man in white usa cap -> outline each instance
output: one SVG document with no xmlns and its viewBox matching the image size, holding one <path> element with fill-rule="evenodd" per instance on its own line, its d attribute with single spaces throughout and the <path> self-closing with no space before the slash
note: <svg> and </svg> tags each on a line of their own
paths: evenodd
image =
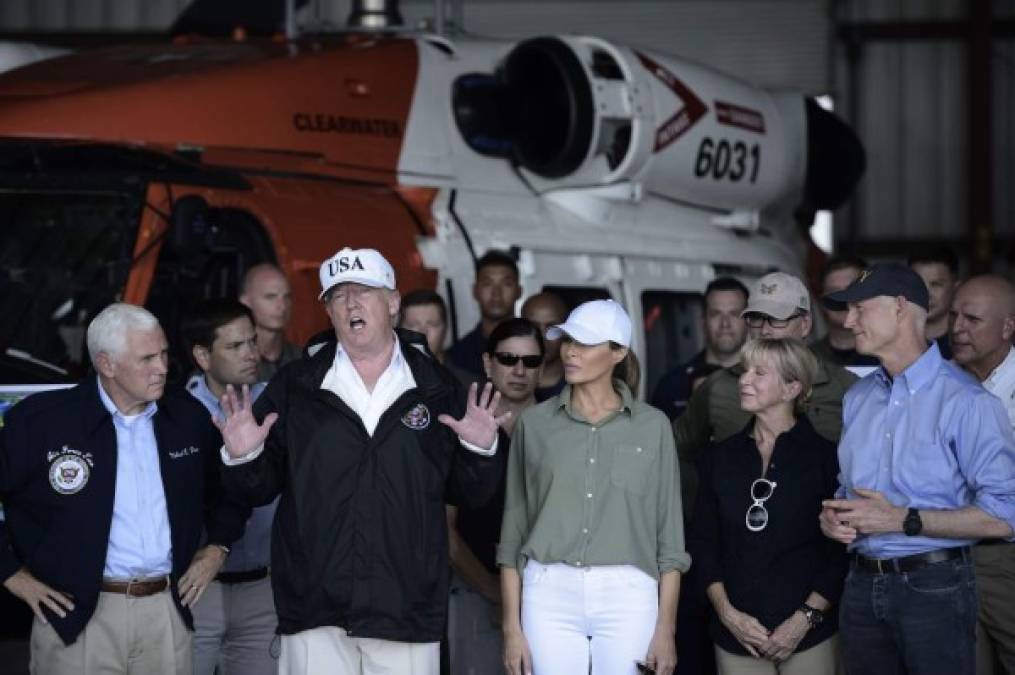
<svg viewBox="0 0 1015 675">
<path fill-rule="evenodd" d="M 392 267 L 377 250 L 344 248 L 320 266 L 321 298 L 338 340 L 279 372 L 252 407 L 246 387 L 240 396 L 230 389 L 223 398 L 224 484 L 253 504 L 265 504 L 280 495 L 272 552 L 272 579 L 281 636 L 280 673 L 413 673 L 435 675 L 439 672 L 439 644 L 445 624 L 449 573 L 444 497 L 448 490 L 467 503 L 482 505 L 496 490 L 502 465 L 494 459 L 499 418 L 494 416 L 499 397 L 488 384 L 477 401 L 475 385 L 466 400 L 453 376 L 431 358 L 424 346 L 394 328 L 400 301 Z"/>
</svg>

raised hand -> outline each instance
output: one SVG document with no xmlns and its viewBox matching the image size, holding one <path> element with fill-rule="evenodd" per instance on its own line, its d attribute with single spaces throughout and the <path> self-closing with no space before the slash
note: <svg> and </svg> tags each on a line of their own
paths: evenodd
<svg viewBox="0 0 1015 675">
<path fill-rule="evenodd" d="M 464 416 L 458 420 L 447 414 L 439 415 L 438 420 L 449 427 L 464 441 L 478 447 L 487 449 L 491 447 L 496 439 L 498 427 L 510 418 L 511 411 L 496 417 L 497 407 L 500 401 L 500 393 L 493 390 L 492 383 L 488 382 L 477 399 L 477 383 L 471 383 L 467 399 L 467 408 Z"/>
<path fill-rule="evenodd" d="M 278 418 L 278 413 L 271 413 L 266 416 L 262 424 L 258 424 L 252 412 L 252 406 L 249 386 L 244 384 L 239 398 L 232 385 L 227 385 L 225 394 L 221 397 L 220 402 L 223 418 L 213 417 L 214 423 L 221 433 L 227 453 L 233 458 L 243 457 L 259 447 L 265 442 L 271 427 Z"/>
</svg>

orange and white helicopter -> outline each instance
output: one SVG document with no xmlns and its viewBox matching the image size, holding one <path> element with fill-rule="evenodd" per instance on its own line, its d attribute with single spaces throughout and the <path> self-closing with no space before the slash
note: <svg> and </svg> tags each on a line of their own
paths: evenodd
<svg viewBox="0 0 1015 675">
<path fill-rule="evenodd" d="M 634 345 L 650 381 L 698 348 L 701 291 L 719 273 L 750 280 L 774 268 L 800 271 L 809 216 L 847 200 L 864 167 L 864 151 L 849 128 L 802 93 L 764 91 L 696 64 L 589 36 L 557 35 L 510 41 L 394 31 L 383 27 L 259 40 L 180 39 L 172 44 L 112 47 L 54 57 L 0 75 L 0 288 L 2 383 L 55 380 L 80 372 L 84 328 L 96 311 L 115 298 L 146 305 L 160 317 L 172 339 L 180 316 L 196 298 L 235 294 L 242 272 L 257 261 L 276 261 L 292 280 L 295 304 L 290 338 L 302 341 L 327 324 L 316 300 L 318 263 L 342 246 L 378 248 L 395 264 L 400 289 L 437 288 L 449 302 L 454 334 L 465 334 L 479 319 L 471 295 L 474 260 L 490 248 L 509 249 L 518 259 L 525 295 L 553 288 L 571 302 L 608 295 L 620 300 L 637 320 Z"/>
</svg>

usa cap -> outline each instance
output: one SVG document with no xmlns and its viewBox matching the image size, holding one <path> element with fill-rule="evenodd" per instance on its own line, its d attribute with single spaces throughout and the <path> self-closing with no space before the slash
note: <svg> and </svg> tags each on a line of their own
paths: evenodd
<svg viewBox="0 0 1015 675">
<path fill-rule="evenodd" d="M 322 289 L 319 299 L 323 299 L 326 293 L 332 288 L 342 283 L 355 283 L 376 288 L 395 289 L 395 273 L 389 262 L 376 249 L 354 249 L 346 247 L 321 264 L 319 275 Z"/>
</svg>

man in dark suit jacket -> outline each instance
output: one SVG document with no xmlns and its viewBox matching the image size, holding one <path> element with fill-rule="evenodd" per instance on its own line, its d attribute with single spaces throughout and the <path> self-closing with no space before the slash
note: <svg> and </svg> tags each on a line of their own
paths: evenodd
<svg viewBox="0 0 1015 675">
<path fill-rule="evenodd" d="M 142 308 L 117 302 L 100 312 L 87 329 L 89 355 L 98 373 L 73 389 L 31 395 L 8 412 L 0 436 L 0 495 L 6 518 L 0 525 L 0 578 L 9 591 L 27 603 L 36 615 L 31 644 L 33 671 L 57 675 L 99 673 L 191 673 L 190 610 L 223 562 L 230 542 L 240 536 L 248 510 L 225 499 L 204 499 L 215 491 L 205 484 L 217 477 L 215 454 L 220 440 L 205 409 L 184 392 L 166 393 L 167 351 L 166 337 L 154 316 Z M 206 523 L 209 543 L 198 550 Z"/>
</svg>

